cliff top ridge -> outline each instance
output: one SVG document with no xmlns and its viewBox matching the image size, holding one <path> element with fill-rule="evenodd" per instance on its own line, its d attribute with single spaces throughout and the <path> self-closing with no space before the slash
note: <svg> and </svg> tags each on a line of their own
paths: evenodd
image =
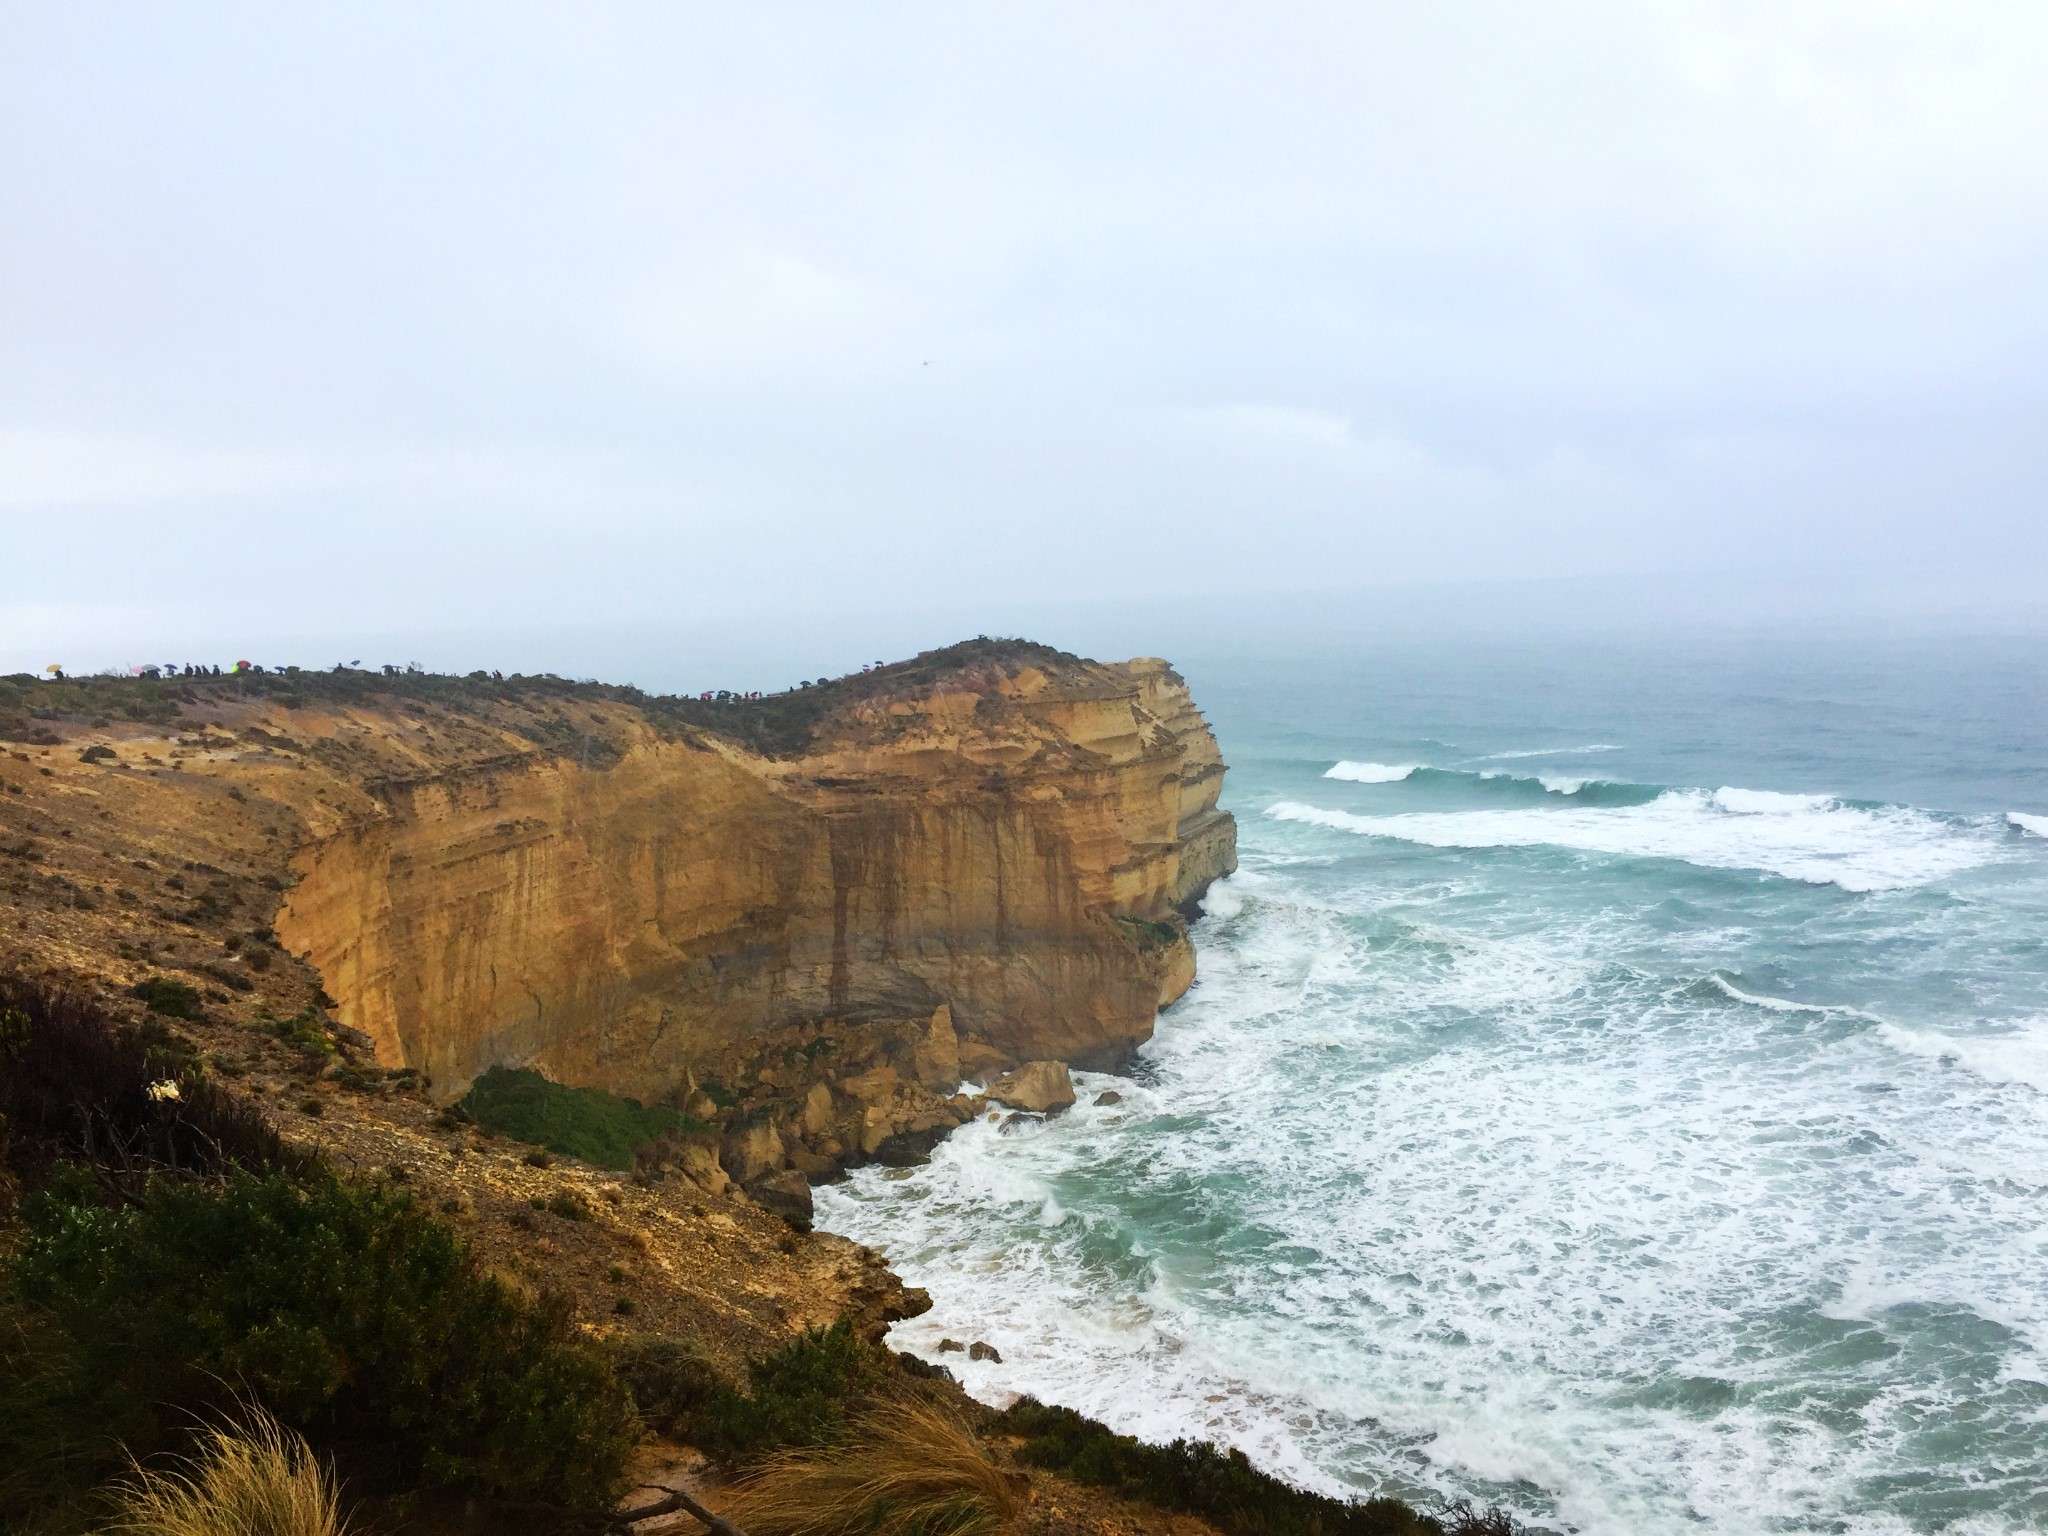
<svg viewBox="0 0 2048 1536">
<path fill-rule="evenodd" d="M 387 703 L 434 706 L 465 715 L 492 716 L 503 706 L 531 706 L 535 701 L 625 704 L 636 708 L 658 727 L 692 727 L 771 759 L 801 756 L 829 718 L 879 697 L 917 697 L 963 674 L 1034 667 L 1072 696 L 1091 692 L 1112 682 L 1103 664 L 1028 639 L 981 636 L 847 675 L 809 679 L 780 692 L 751 696 L 735 690 L 702 690 L 698 695 L 649 693 L 633 686 L 565 678 L 554 674 L 438 673 L 414 667 L 262 667 L 240 662 L 234 671 L 147 670 L 141 675 L 102 674 L 46 680 L 24 673 L 0 677 L 0 738 L 56 745 L 55 724 L 98 727 L 120 721 L 164 727 L 193 722 L 186 708 L 265 701 L 285 706 L 374 707 Z M 573 729 L 545 718 L 512 725 L 515 732 L 542 745 L 565 745 L 579 736 Z"/>
</svg>

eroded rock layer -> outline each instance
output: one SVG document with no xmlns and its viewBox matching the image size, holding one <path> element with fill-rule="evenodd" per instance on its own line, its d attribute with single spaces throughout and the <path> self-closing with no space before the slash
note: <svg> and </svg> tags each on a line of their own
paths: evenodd
<svg viewBox="0 0 2048 1536">
<path fill-rule="evenodd" d="M 1148 1038 L 1157 1008 L 1184 992 L 1195 972 L 1184 914 L 1208 883 L 1234 867 L 1234 823 L 1216 805 L 1224 764 L 1181 679 L 1161 660 L 1095 664 L 1040 647 L 980 642 L 852 679 L 812 702 L 797 739 L 752 751 L 743 732 L 680 725 L 638 705 L 594 700 L 558 713 L 572 734 L 542 747 L 494 722 L 416 722 L 424 738 L 394 758 L 389 724 L 364 711 L 296 712 L 292 728 L 341 783 L 322 793 L 282 776 L 308 827 L 276 932 L 317 967 L 345 1022 L 371 1036 L 384 1066 L 419 1068 L 446 1097 L 494 1064 L 536 1066 L 558 1080 L 651 1099 L 682 1094 L 713 1064 L 752 1060 L 784 1032 L 885 1024 L 923 1029 L 944 1009 L 960 1070 L 971 1074 L 1041 1057 L 1083 1064 L 1110 1060 Z M 861 1096 L 838 1091 L 829 1140 L 876 1139 Z"/>
</svg>

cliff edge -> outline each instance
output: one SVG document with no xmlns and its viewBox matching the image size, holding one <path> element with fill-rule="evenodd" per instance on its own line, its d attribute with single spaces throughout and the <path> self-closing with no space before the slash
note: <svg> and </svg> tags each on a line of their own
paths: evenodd
<svg viewBox="0 0 2048 1536">
<path fill-rule="evenodd" d="M 800 1226 L 809 1218 L 808 1182 L 855 1163 L 912 1159 L 980 1106 L 956 1090 L 1031 1060 L 1105 1065 L 1149 1038 L 1158 1008 L 1185 992 L 1196 970 L 1186 919 L 1206 886 L 1235 866 L 1235 823 L 1217 804 L 1225 767 L 1182 679 L 1162 660 L 1101 664 L 1029 642 L 980 639 L 771 697 L 672 698 L 561 678 L 289 669 L 224 677 L 0 682 L 0 731 L 35 747 L 9 756 L 23 798 L 0 803 L 22 876 L 9 887 L 40 965 L 126 987 L 168 967 L 187 971 L 251 1019 L 311 984 L 323 1018 L 445 1105 L 493 1067 L 534 1068 L 558 1083 L 674 1105 L 706 1129 L 681 1155 L 714 1192 L 729 1179 Z"/>
<path fill-rule="evenodd" d="M 1181 995 L 1195 973 L 1183 912 L 1234 863 L 1234 822 L 1216 806 L 1224 765 L 1183 681 L 1161 660 L 1100 664 L 1025 643 L 975 642 L 816 689 L 800 734 L 779 753 L 751 748 L 768 701 L 731 700 L 701 724 L 674 720 L 637 703 L 596 698 L 566 707 L 575 738 L 543 746 L 512 734 L 500 752 L 436 749 L 431 721 L 388 721 L 366 711 L 294 709 L 286 729 L 317 758 L 325 744 L 347 792 L 307 808 L 303 784 L 287 786 L 312 825 L 275 927 L 285 946 L 316 966 L 344 1021 L 370 1035 L 383 1066 L 419 1068 L 448 1097 L 492 1065 L 534 1065 L 558 1081 L 652 1099 L 691 1089 L 710 1064 L 791 1027 L 930 1019 L 945 1007 L 963 1068 L 974 1073 L 1033 1058 L 1104 1064 L 1149 1038 L 1157 1008 Z M 394 730 L 420 763 L 384 763 Z"/>
</svg>

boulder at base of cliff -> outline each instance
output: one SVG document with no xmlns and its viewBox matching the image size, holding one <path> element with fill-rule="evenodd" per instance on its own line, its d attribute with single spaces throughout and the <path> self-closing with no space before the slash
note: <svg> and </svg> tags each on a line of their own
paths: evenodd
<svg viewBox="0 0 2048 1536">
<path fill-rule="evenodd" d="M 1076 1099 L 1068 1068 L 1064 1063 L 1053 1061 L 1032 1061 L 1002 1077 L 987 1090 L 986 1097 L 1014 1109 L 1039 1113 L 1048 1113 L 1072 1107 Z"/>
<path fill-rule="evenodd" d="M 761 1207 L 781 1217 L 799 1232 L 811 1232 L 813 1223 L 813 1204 L 810 1186 L 804 1175 L 794 1169 L 784 1169 L 761 1175 L 744 1186 L 748 1195 Z"/>
</svg>

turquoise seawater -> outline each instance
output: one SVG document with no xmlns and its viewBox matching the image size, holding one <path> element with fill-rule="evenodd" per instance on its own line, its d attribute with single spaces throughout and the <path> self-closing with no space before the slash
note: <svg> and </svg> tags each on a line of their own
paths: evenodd
<svg viewBox="0 0 2048 1536">
<path fill-rule="evenodd" d="M 2039 639 L 1776 637 L 1414 646 L 1183 663 L 1232 765 L 1225 799 L 1241 823 L 1241 873 L 1213 890 L 1197 928 L 1201 979 L 1122 1073 L 1083 1076 L 1083 1104 L 1052 1121 L 967 1126 L 918 1170 L 868 1170 L 819 1194 L 820 1223 L 881 1248 L 936 1306 L 894 1334 L 993 1402 L 1028 1390 L 1149 1437 L 1208 1436 L 1314 1487 L 1500 1502 L 1535 1527 L 1616 1536 L 1679 1532 L 1999 1532 L 2048 1530 L 2048 648 Z M 1001 1364 L 935 1352 L 942 1337 L 994 1343 Z"/>
</svg>

